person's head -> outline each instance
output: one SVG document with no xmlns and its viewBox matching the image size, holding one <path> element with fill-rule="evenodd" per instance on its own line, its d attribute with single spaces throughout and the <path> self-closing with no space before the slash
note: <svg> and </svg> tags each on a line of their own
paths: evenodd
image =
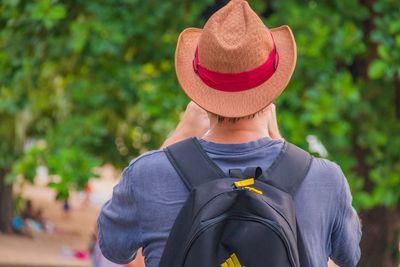
<svg viewBox="0 0 400 267">
<path fill-rule="evenodd" d="M 250 7 L 246 1 L 240 0 L 233 0 L 214 14 L 207 22 L 203 29 L 190 28 L 183 31 L 179 38 L 175 55 L 175 64 L 178 80 L 185 93 L 197 104 L 211 114 L 209 118 L 215 118 L 221 123 L 225 122 L 234 123 L 245 120 L 251 120 L 262 114 L 263 110 L 267 107 L 277 98 L 287 85 L 294 70 L 296 59 L 296 47 L 293 35 L 288 26 L 283 26 L 269 30 Z"/>
</svg>

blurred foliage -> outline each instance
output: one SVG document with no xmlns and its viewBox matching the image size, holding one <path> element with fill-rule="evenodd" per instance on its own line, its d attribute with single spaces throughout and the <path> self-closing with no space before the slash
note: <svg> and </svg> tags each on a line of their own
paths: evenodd
<svg viewBox="0 0 400 267">
<path fill-rule="evenodd" d="M 131 0 L 107 1 L 3 0 L 0 5 L 0 138 L 5 141 L 0 143 L 0 167 L 14 166 L 8 181 L 12 182 L 19 173 L 32 182 L 38 165 L 48 166 L 50 175 L 57 175 L 50 185 L 58 191 L 60 199 L 68 197 L 68 188 L 82 189 L 92 175 L 92 167 L 109 162 L 119 167 L 125 166 L 131 158 L 149 149 L 156 149 L 175 125 L 188 100 L 177 83 L 174 71 L 174 52 L 179 32 L 189 26 L 202 27 L 205 20 L 202 15 L 215 1 L 145 1 Z M 283 135 L 292 142 L 307 148 L 306 136 L 310 134 L 317 136 L 327 148 L 330 158 L 341 166 L 350 182 L 356 207 L 367 209 L 380 204 L 395 206 L 400 201 L 400 122 L 396 117 L 395 92 L 400 75 L 400 6 L 396 0 L 374 0 L 369 8 L 357 0 L 339 1 L 306 1 L 302 0 L 272 1 L 248 1 L 258 14 L 263 14 L 265 24 L 272 28 L 285 24 L 290 25 L 296 38 L 298 53 L 297 67 L 291 82 L 277 102 L 278 117 Z"/>
<path fill-rule="evenodd" d="M 347 1 L 274 1 L 272 7 L 275 11 L 267 21 L 271 26 L 290 25 L 295 35 L 298 49 L 298 59 L 295 73 L 289 86 L 278 100 L 278 114 L 284 135 L 289 140 L 306 148 L 305 135 L 312 134 L 318 136 L 329 152 L 329 158 L 338 163 L 348 178 L 354 197 L 354 204 L 357 209 L 368 209 L 381 204 L 394 207 L 400 202 L 400 117 L 395 115 L 400 109 L 394 90 L 400 90 L 394 85 L 400 81 L 400 6 L 397 0 L 382 0 L 370 1 L 371 7 L 362 4 L 356 0 Z"/>
<path fill-rule="evenodd" d="M 201 24 L 197 19 L 207 2 L 183 4 L 179 1 L 61 1 L 45 0 L 35 1 L 6 0 L 0 2 L 0 139 L 0 168 L 12 168 L 12 172 L 7 178 L 7 182 L 13 182 L 18 174 L 23 174 L 26 180 L 33 182 L 38 166 L 46 166 L 54 179 L 49 185 L 57 190 L 59 199 L 68 198 L 68 188 L 83 189 L 89 178 L 95 176 L 92 172 L 93 167 L 109 162 L 118 167 L 126 166 L 130 159 L 146 150 L 158 148 L 167 135 L 174 127 L 187 101 L 176 81 L 173 62 L 176 40 L 181 30 L 194 23 Z"/>
</svg>

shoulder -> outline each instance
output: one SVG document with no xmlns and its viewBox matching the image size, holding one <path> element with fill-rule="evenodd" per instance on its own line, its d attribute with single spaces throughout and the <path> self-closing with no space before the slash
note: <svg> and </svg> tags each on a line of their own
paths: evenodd
<svg viewBox="0 0 400 267">
<path fill-rule="evenodd" d="M 162 150 L 153 150 L 142 154 L 130 162 L 128 168 L 132 168 L 140 166 L 146 167 L 147 166 L 153 166 L 153 165 L 158 163 L 163 160 L 168 159 L 167 158 L 164 151 Z"/>
<path fill-rule="evenodd" d="M 310 168 L 309 172 L 307 176 L 310 180 L 313 180 L 313 183 L 321 184 L 321 183 L 327 186 L 342 187 L 346 179 L 339 165 L 336 163 L 327 159 L 319 158 L 314 157 L 312 162 Z"/>
<path fill-rule="evenodd" d="M 148 180 L 153 177 L 157 177 L 161 175 L 165 176 L 170 173 L 175 172 L 167 157 L 163 150 L 153 150 L 145 153 L 132 160 L 129 164 L 124 170 L 122 176 L 125 181 L 124 182 L 131 185 L 135 183 L 137 185 L 136 181 Z"/>
<path fill-rule="evenodd" d="M 174 168 L 168 159 L 165 152 L 161 149 L 156 151 L 150 151 L 143 154 L 131 161 L 129 165 L 124 171 L 120 183 L 128 185 L 127 187 L 131 188 L 131 194 L 135 199 L 141 211 L 150 210 L 157 210 L 166 209 L 165 204 L 178 199 L 182 200 L 186 199 L 188 193 L 184 184 Z M 153 215 L 141 213 L 142 219 Z"/>
<path fill-rule="evenodd" d="M 348 183 L 339 165 L 329 160 L 320 158 L 313 158 L 309 171 L 299 189 L 298 192 L 302 199 L 312 199 L 322 205 L 324 204 L 328 206 L 341 204 L 339 202 L 343 200 L 344 194 L 347 194 L 348 190 Z"/>
<path fill-rule="evenodd" d="M 122 176 L 125 184 L 134 185 L 134 189 L 135 188 L 139 190 L 147 185 L 154 185 L 162 183 L 164 177 L 170 178 L 169 177 L 177 175 L 175 170 L 169 161 L 166 154 L 165 154 L 164 150 L 154 150 L 145 153 L 134 159 L 133 159 L 125 169 Z"/>
</svg>

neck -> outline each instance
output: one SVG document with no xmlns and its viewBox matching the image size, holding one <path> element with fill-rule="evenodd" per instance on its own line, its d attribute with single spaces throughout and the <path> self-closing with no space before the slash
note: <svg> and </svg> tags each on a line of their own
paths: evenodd
<svg viewBox="0 0 400 267">
<path fill-rule="evenodd" d="M 258 116 L 253 117 L 255 118 L 244 119 L 237 121 L 234 123 L 226 121 L 219 123 L 215 120 L 210 120 L 212 126 L 208 133 L 203 137 L 204 140 L 213 142 L 218 143 L 243 143 L 252 141 L 260 139 L 264 137 L 269 137 L 268 131 L 267 124 L 264 120 L 260 120 Z"/>
</svg>

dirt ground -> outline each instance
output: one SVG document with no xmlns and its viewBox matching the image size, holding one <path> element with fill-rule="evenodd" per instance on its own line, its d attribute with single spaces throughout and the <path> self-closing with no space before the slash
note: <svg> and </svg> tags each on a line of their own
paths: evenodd
<svg viewBox="0 0 400 267">
<path fill-rule="evenodd" d="M 54 201 L 54 192 L 46 187 L 42 186 L 25 185 L 23 196 L 33 201 L 34 207 L 39 207 L 43 209 L 45 219 L 51 223 L 54 228 L 52 233 L 34 233 L 33 238 L 20 235 L 0 235 L 0 263 L 22 265 L 79 266 L 91 266 L 90 259 L 75 259 L 69 255 L 76 251 L 87 250 L 90 238 L 95 222 L 98 209 L 93 207 L 78 206 L 75 200 L 71 204 L 71 214 L 65 215 L 62 209 L 62 203 L 58 203 Z"/>
<path fill-rule="evenodd" d="M 0 234 L 0 266 L 93 266 L 90 257 L 79 259 L 73 255 L 77 252 L 87 253 L 90 239 L 93 233 L 98 213 L 102 205 L 111 195 L 113 187 L 118 179 L 119 173 L 115 172 L 111 166 L 106 166 L 101 169 L 101 179 L 92 179 L 89 184 L 92 189 L 89 200 L 85 202 L 85 193 L 72 192 L 70 204 L 71 210 L 67 215 L 63 210 L 63 203 L 55 201 L 55 192 L 47 187 L 48 177 L 37 177 L 35 186 L 25 182 L 23 187 L 22 194 L 25 199 L 30 199 L 33 203 L 34 207 L 43 209 L 44 216 L 45 220 L 51 224 L 53 229 L 52 233 L 34 233 L 33 237 L 29 237 L 21 235 L 10 235 Z M 19 189 L 17 185 L 14 189 L 18 194 Z M 138 263 L 129 265 L 139 267 Z"/>
<path fill-rule="evenodd" d="M 63 210 L 63 203 L 54 201 L 55 197 L 55 192 L 47 187 L 48 177 L 37 177 L 35 186 L 25 183 L 22 192 L 25 199 L 30 199 L 33 203 L 34 207 L 43 209 L 44 217 L 53 227 L 52 233 L 35 233 L 33 237 L 28 237 L 20 235 L 10 235 L 0 234 L 0 266 L 93 266 L 90 257 L 79 259 L 73 256 L 75 252 L 87 252 L 90 240 L 93 233 L 98 213 L 103 203 L 111 196 L 113 187 L 116 183 L 119 175 L 111 166 L 105 166 L 100 170 L 101 175 L 101 179 L 91 179 L 90 184 L 92 191 L 89 202 L 85 201 L 85 193 L 72 192 L 70 201 L 71 211 L 66 215 Z M 144 267 L 143 262 L 143 258 L 138 256 L 138 259 L 128 265 L 131 267 Z M 329 263 L 329 267 L 335 267 L 334 263 Z M 18 193 L 19 189 L 18 187 L 14 189 Z"/>
</svg>

